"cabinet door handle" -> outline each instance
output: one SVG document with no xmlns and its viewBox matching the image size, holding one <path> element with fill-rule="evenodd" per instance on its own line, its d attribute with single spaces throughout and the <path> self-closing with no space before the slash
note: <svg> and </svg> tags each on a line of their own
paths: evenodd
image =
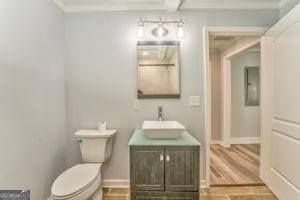
<svg viewBox="0 0 300 200">
<path fill-rule="evenodd" d="M 164 155 L 161 154 L 160 157 L 160 161 L 164 161 Z"/>
<path fill-rule="evenodd" d="M 170 155 L 166 155 L 166 161 L 169 162 L 170 162 Z"/>
</svg>

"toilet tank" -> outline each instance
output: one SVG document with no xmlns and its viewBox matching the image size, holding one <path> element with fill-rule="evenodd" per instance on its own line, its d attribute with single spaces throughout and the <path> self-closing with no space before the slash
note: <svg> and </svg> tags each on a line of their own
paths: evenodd
<svg viewBox="0 0 300 200">
<path fill-rule="evenodd" d="M 88 163 L 100 163 L 104 162 L 109 159 L 112 153 L 112 149 L 113 137 L 117 131 L 113 130 L 108 130 L 102 133 L 97 130 L 80 130 L 75 133 L 75 136 L 79 144 L 81 152 L 81 155 L 83 162 Z"/>
</svg>

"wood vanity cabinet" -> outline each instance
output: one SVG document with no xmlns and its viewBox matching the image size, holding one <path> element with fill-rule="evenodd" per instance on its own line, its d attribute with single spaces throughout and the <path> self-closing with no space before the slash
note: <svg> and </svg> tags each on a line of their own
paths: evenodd
<svg viewBox="0 0 300 200">
<path fill-rule="evenodd" d="M 199 146 L 130 146 L 130 180 L 131 200 L 199 200 Z"/>
</svg>

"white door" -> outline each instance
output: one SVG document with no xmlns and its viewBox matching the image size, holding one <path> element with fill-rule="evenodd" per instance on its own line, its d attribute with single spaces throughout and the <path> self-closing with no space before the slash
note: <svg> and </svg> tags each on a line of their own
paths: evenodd
<svg viewBox="0 0 300 200">
<path fill-rule="evenodd" d="M 262 110 L 262 135 L 261 164 L 261 177 L 280 200 L 300 200 L 300 5 L 299 5 L 286 16 L 282 19 L 273 27 L 268 31 L 262 41 L 262 80 Z"/>
</svg>

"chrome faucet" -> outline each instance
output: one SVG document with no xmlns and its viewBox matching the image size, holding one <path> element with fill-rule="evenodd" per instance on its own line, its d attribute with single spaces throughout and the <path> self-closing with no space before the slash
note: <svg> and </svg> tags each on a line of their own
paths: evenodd
<svg viewBox="0 0 300 200">
<path fill-rule="evenodd" d="M 160 105 L 158 108 L 158 119 L 159 121 L 163 121 L 163 117 L 162 114 L 163 110 L 162 112 L 162 108 Z"/>
</svg>

